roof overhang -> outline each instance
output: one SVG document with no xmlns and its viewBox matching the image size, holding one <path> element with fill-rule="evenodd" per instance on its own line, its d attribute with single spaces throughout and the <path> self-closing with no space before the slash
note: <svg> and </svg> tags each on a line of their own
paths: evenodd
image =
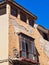
<svg viewBox="0 0 49 65">
<path fill-rule="evenodd" d="M 49 30 L 40 25 L 38 25 L 37 28 L 38 29 L 42 31 L 44 33 L 48 34 L 49 32 Z"/>
<path fill-rule="evenodd" d="M 13 0 L 3 0 L 5 1 L 0 1 L 0 5 L 7 4 L 8 3 L 9 4 L 13 4 L 14 5 L 25 12 L 26 13 L 31 16 L 36 20 L 37 18 L 37 16 L 36 16 L 23 7 L 17 3 Z"/>
</svg>

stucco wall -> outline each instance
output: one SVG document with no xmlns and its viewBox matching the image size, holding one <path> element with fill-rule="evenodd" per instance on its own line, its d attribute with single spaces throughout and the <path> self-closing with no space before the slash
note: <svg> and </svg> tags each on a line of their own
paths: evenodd
<svg viewBox="0 0 49 65">
<path fill-rule="evenodd" d="M 8 59 L 8 21 L 6 13 L 5 15 L 0 16 L 0 60 L 3 60 Z M 8 62 L 2 62 L 4 63 L 0 63 L 0 65 L 8 65 Z"/>
<path fill-rule="evenodd" d="M 19 53 L 20 49 L 19 49 L 20 47 L 19 44 L 20 46 L 19 42 L 19 38 L 18 34 L 22 32 L 23 33 L 27 35 L 32 37 L 33 39 L 33 35 L 34 29 L 30 26 L 19 19 L 11 15 L 10 14 L 9 23 L 9 53 L 10 57 L 13 57 L 13 50 L 15 47 L 18 51 Z"/>
<path fill-rule="evenodd" d="M 37 29 L 37 28 L 34 29 L 34 38 L 35 38 L 35 44 L 39 54 L 39 63 L 40 63 L 40 65 L 49 65 L 49 58 L 45 52 L 47 51 L 43 49 L 45 45 L 45 44 L 47 44 L 47 43 L 45 43 L 46 40 L 45 41 Z M 41 46 L 44 45 L 44 46 Z M 41 44 L 43 44 L 41 45 Z M 42 43 L 41 43 L 42 42 Z"/>
<path fill-rule="evenodd" d="M 44 40 L 43 45 L 45 43 L 45 40 L 42 37 L 38 31 L 37 29 L 37 25 L 34 27 L 32 29 L 30 26 L 22 21 L 20 19 L 17 18 L 12 16 L 10 16 L 10 21 L 9 22 L 10 22 L 10 26 L 9 26 L 9 44 L 10 44 L 10 48 L 9 47 L 10 55 L 12 56 L 13 55 L 13 49 L 14 47 L 17 48 L 17 51 L 19 49 L 19 40 L 17 35 L 17 33 L 21 32 L 29 36 L 30 36 L 35 39 L 35 45 L 37 50 L 39 54 L 38 58 L 39 57 L 39 63 L 40 63 L 40 65 L 49 65 L 49 59 L 48 56 L 45 54 L 45 51 L 42 49 L 41 45 L 40 45 L 41 43 L 40 42 L 40 40 L 43 41 Z M 29 30 L 31 30 L 29 31 Z M 16 35 L 15 35 L 16 34 Z M 42 39 L 42 40 L 41 40 Z M 11 50 L 12 49 L 12 50 Z"/>
</svg>

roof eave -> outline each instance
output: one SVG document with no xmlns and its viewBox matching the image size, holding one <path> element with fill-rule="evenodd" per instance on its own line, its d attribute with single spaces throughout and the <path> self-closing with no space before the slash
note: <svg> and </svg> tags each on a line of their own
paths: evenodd
<svg viewBox="0 0 49 65">
<path fill-rule="evenodd" d="M 8 3 L 10 3 L 16 6 L 24 11 L 31 16 L 36 20 L 37 20 L 37 16 L 36 16 L 23 7 L 14 1 L 10 0 L 6 0 L 2 2 L 1 1 L 0 5 Z"/>
<path fill-rule="evenodd" d="M 37 28 L 38 29 L 47 34 L 48 34 L 48 29 L 47 29 L 42 26 L 38 25 Z"/>
<path fill-rule="evenodd" d="M 10 2 L 14 5 L 18 7 L 24 11 L 31 16 L 34 17 L 35 20 L 37 20 L 37 16 L 36 16 L 23 7 L 14 1 L 10 0 L 7 1 Z"/>
</svg>

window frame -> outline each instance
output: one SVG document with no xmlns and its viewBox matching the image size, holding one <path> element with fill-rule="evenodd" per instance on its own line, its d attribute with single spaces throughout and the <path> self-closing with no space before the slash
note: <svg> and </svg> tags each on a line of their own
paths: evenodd
<svg viewBox="0 0 49 65">
<path fill-rule="evenodd" d="M 29 51 L 26 50 L 26 51 L 22 50 L 22 48 L 21 48 L 21 39 L 24 37 L 22 36 L 22 38 L 21 38 L 21 35 L 19 36 L 19 39 L 20 39 L 19 43 L 20 42 L 20 57 L 27 58 L 33 60 L 33 59 L 29 58 L 29 54 L 32 54 L 35 58 L 36 54 L 34 54 L 34 51 L 31 53 Z M 25 52 L 26 53 L 26 57 L 21 56 L 21 52 Z M 34 40 L 32 40 L 33 42 L 32 44 L 34 44 Z M 27 38 L 25 38 L 27 42 Z M 28 43 L 26 43 L 27 45 Z M 28 48 L 30 48 L 28 47 Z M 21 38 L 21 39 L 20 38 Z M 30 40 L 29 40 L 30 41 Z M 35 46 L 35 45 L 34 45 Z"/>
</svg>

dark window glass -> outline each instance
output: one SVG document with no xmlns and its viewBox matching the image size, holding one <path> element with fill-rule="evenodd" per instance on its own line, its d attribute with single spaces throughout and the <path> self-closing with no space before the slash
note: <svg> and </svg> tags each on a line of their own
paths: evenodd
<svg viewBox="0 0 49 65">
<path fill-rule="evenodd" d="M 21 50 L 26 51 L 25 40 L 23 37 L 20 37 L 20 46 Z"/>
<path fill-rule="evenodd" d="M 25 22 L 26 22 L 26 15 L 24 13 L 20 12 L 20 19 Z"/>
<path fill-rule="evenodd" d="M 28 41 L 28 52 L 33 53 L 33 43 L 32 45 L 31 41 Z"/>
<path fill-rule="evenodd" d="M 21 57 L 26 58 L 26 52 L 22 51 L 21 52 Z"/>
<path fill-rule="evenodd" d="M 29 26 L 30 24 L 33 28 L 34 24 L 34 20 L 29 20 Z"/>
<path fill-rule="evenodd" d="M 2 7 L 1 9 L 0 7 L 0 15 L 6 14 L 6 7 Z"/>
<path fill-rule="evenodd" d="M 24 38 L 23 37 L 21 41 L 22 49 L 22 50 L 26 51 L 26 47 L 25 43 L 26 43 Z"/>
<path fill-rule="evenodd" d="M 18 10 L 13 8 L 11 8 L 11 14 L 16 17 L 18 16 Z"/>
<path fill-rule="evenodd" d="M 29 57 L 31 60 L 35 60 L 35 59 L 34 55 L 29 53 Z"/>
</svg>

